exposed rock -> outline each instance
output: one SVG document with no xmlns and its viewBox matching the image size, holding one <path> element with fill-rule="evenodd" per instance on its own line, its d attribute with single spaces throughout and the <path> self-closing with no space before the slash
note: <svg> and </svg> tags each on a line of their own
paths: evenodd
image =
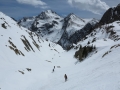
<svg viewBox="0 0 120 90">
<path fill-rule="evenodd" d="M 104 24 L 106 24 L 111 23 L 115 21 L 120 20 L 120 4 L 118 4 L 118 6 L 111 8 L 108 9 L 104 14 L 99 23 L 103 25 Z"/>
</svg>

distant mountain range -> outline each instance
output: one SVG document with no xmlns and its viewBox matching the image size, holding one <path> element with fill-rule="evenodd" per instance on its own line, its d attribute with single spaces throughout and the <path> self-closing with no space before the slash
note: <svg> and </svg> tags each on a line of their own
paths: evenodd
<svg viewBox="0 0 120 90">
<path fill-rule="evenodd" d="M 73 43 L 76 43 L 86 36 L 86 35 L 90 33 L 92 31 L 90 31 L 95 24 L 98 23 L 98 20 L 94 19 L 84 19 L 80 18 L 74 14 L 72 13 L 71 13 L 67 16 L 64 18 L 60 16 L 55 12 L 51 10 L 47 10 L 42 12 L 38 15 L 33 17 L 27 17 L 20 20 L 19 20 L 18 24 L 23 26 L 24 27 L 25 27 L 32 31 L 37 33 L 38 34 L 42 37 L 51 41 L 59 44 L 65 49 L 69 48 Z"/>
<path fill-rule="evenodd" d="M 120 5 L 119 3 L 116 7 L 110 8 L 106 11 L 100 21 L 97 21 L 99 20 L 92 18 L 94 19 L 84 19 L 80 18 L 74 14 L 72 13 L 65 17 L 64 18 L 60 16 L 55 12 L 51 10 L 47 10 L 42 12 L 38 15 L 33 17 L 24 17 L 23 19 L 19 20 L 18 24 L 29 29 L 30 30 L 37 33 L 41 37 L 45 39 L 47 39 L 55 43 L 57 43 L 63 47 L 63 48 L 67 50 L 68 49 L 74 44 L 75 44 L 84 38 L 97 26 L 98 28 L 101 25 L 107 24 L 113 22 L 117 20 L 120 20 Z"/>
</svg>

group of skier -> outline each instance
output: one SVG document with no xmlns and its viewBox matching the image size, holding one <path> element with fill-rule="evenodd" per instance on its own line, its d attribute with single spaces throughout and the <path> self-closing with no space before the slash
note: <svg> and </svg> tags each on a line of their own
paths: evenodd
<svg viewBox="0 0 120 90">
<path fill-rule="evenodd" d="M 67 80 L 68 79 L 66 74 L 64 75 L 65 83 Z M 52 71 L 53 72 L 54 72 L 55 68 L 55 65 Z"/>
</svg>

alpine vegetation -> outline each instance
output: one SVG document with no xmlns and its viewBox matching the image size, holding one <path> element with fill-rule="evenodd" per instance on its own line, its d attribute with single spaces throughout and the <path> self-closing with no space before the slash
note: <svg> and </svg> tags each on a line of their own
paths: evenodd
<svg viewBox="0 0 120 90">
<path fill-rule="evenodd" d="M 82 47 L 82 45 L 80 45 L 79 50 L 75 52 L 74 58 L 75 57 L 76 59 L 77 57 L 80 62 L 84 60 L 89 54 L 90 53 L 93 51 L 95 51 L 96 47 L 92 45 L 93 46 L 86 46 Z"/>
</svg>

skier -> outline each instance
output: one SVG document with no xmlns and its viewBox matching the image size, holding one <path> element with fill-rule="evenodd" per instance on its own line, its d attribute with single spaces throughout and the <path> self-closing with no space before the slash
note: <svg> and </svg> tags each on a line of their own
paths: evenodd
<svg viewBox="0 0 120 90">
<path fill-rule="evenodd" d="M 67 80 L 67 75 L 66 74 L 64 75 L 65 81 L 66 83 Z"/>
<path fill-rule="evenodd" d="M 53 71 L 54 73 L 54 68 Z"/>
<path fill-rule="evenodd" d="M 55 66 L 54 67 L 52 71 L 53 72 L 54 72 Z"/>
</svg>

